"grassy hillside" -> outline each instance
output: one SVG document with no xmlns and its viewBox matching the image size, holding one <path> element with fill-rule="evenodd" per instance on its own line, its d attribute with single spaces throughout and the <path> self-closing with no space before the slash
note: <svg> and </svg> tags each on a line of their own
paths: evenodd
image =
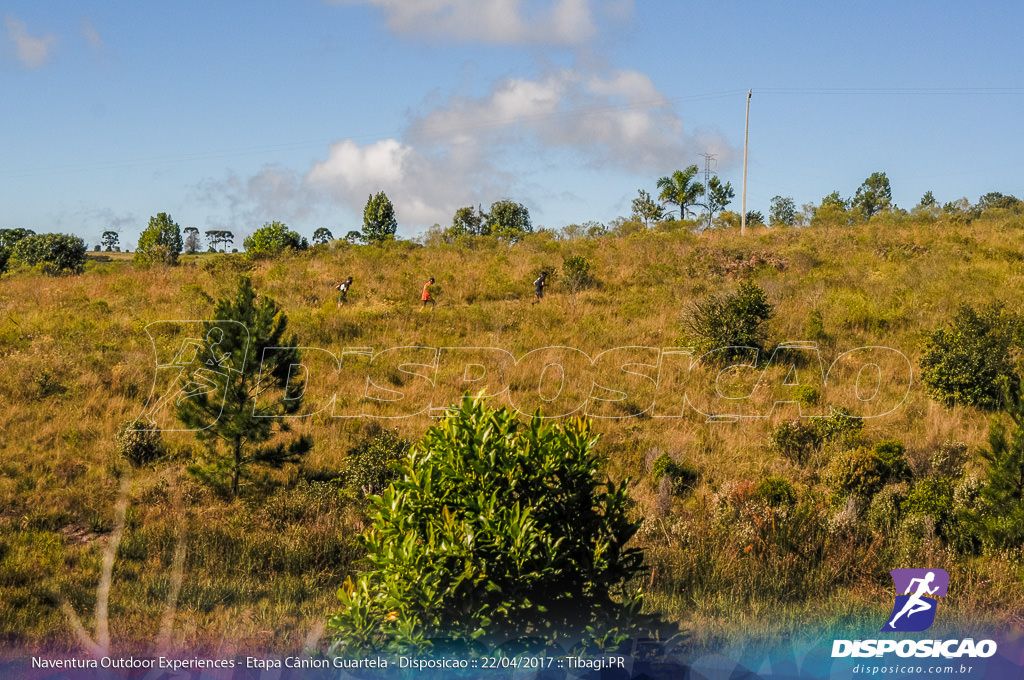
<svg viewBox="0 0 1024 680">
<path fill-rule="evenodd" d="M 347 452 L 377 426 L 368 419 L 307 418 L 295 430 L 313 437 L 314 449 L 301 464 L 255 475 L 235 500 L 226 499 L 185 472 L 201 447 L 189 433 L 168 433 L 169 461 L 133 472 L 115 452 L 114 436 L 121 423 L 140 414 L 153 385 L 154 355 L 144 327 L 153 321 L 210 318 L 215 300 L 232 294 L 238 274 L 250 274 L 257 292 L 276 299 L 300 344 L 341 354 L 344 347 L 499 347 L 519 356 L 538 347 L 573 346 L 591 355 L 624 346 L 674 347 L 686 344 L 682 317 L 693 302 L 753 280 L 765 290 L 776 311 L 767 331 L 771 342 L 816 340 L 826 367 L 845 350 L 876 345 L 895 348 L 908 357 L 916 374 L 908 399 L 891 415 L 868 420 L 857 441 L 823 446 L 802 462 L 776 454 L 767 445 L 774 427 L 799 415 L 792 408 L 767 419 L 709 423 L 691 409 L 682 418 L 599 419 L 595 424 L 613 478 L 629 477 L 649 563 L 643 579 L 649 606 L 691 631 L 697 644 L 742 634 L 772 634 L 818 625 L 877 630 L 892 603 L 889 568 L 941 566 L 951 573 L 950 593 L 941 610 L 945 624 L 1019 624 L 1024 597 L 1022 552 L 960 552 L 927 520 L 886 531 L 851 513 L 822 473 L 843 448 L 900 440 L 916 480 L 936 474 L 936 452 L 967 449 L 966 476 L 985 476 L 978 450 L 985 444 L 989 415 L 970 407 L 946 408 L 929 399 L 916 377 L 925 333 L 950 321 L 959 305 L 1004 301 L 1012 311 L 1024 312 L 1024 226 L 1019 219 L 981 219 L 966 225 L 885 215 L 866 224 L 695 234 L 672 226 L 620 236 L 565 241 L 543 232 L 512 245 L 485 238 L 446 243 L 323 247 L 249 265 L 242 255 L 191 255 L 179 267 L 135 270 L 128 258 L 96 257 L 79 277 L 53 278 L 22 272 L 0 278 L 0 639 L 12 647 L 77 648 L 68 604 L 90 635 L 105 546 L 115 532 L 119 489 L 127 482 L 128 504 L 110 592 L 110 634 L 114 648 L 150 650 L 163 635 L 170 647 L 216 651 L 297 649 L 318 639 L 340 586 L 360 554 L 355 539 L 366 523 L 361 500 L 339 495 L 336 482 Z M 573 297 L 559 279 L 564 260 L 577 254 L 591 261 L 596 284 Z M 655 481 L 654 462 L 662 453 L 696 471 L 696 481 L 675 491 Z M 768 476 L 788 480 L 799 502 L 767 507 L 756 488 Z M 387 422 L 406 438 L 417 439 L 430 422 L 423 416 Z M 419 313 L 419 290 L 430 275 L 438 281 L 435 312 Z M 532 305 L 532 281 L 541 269 L 555 273 L 543 304 Z M 350 274 L 355 278 L 347 307 L 338 310 L 331 284 Z M 169 637 L 163 616 L 178 571 L 182 588 Z"/>
</svg>

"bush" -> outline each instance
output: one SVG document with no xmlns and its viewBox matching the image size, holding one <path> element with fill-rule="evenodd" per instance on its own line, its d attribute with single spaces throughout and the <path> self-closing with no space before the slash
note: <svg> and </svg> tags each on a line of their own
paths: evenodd
<svg viewBox="0 0 1024 680">
<path fill-rule="evenodd" d="M 854 416 L 845 408 L 834 409 L 832 415 L 827 418 L 816 418 L 812 419 L 812 425 L 822 442 L 841 448 L 849 447 L 856 444 L 864 427 L 863 419 Z"/>
<path fill-rule="evenodd" d="M 759 483 L 753 495 L 764 502 L 770 507 L 774 508 L 789 507 L 795 506 L 797 502 L 797 495 L 789 481 L 780 477 L 767 477 Z"/>
<path fill-rule="evenodd" d="M 888 440 L 876 444 L 872 447 L 872 451 L 881 461 L 888 471 L 888 478 L 890 482 L 909 481 L 913 475 L 905 456 L 906 452 L 905 446 L 897 440 Z"/>
<path fill-rule="evenodd" d="M 156 427 L 148 427 L 137 421 L 125 421 L 119 428 L 115 436 L 115 442 L 118 455 L 126 459 L 134 467 L 140 467 L 156 461 L 163 456 L 164 451 L 162 441 L 161 430 Z"/>
<path fill-rule="evenodd" d="M 820 393 L 818 389 L 809 385 L 800 385 L 793 389 L 793 395 L 798 404 L 804 407 L 808 407 L 818 405 L 820 398 Z"/>
<path fill-rule="evenodd" d="M 926 341 L 921 362 L 921 374 L 929 395 L 947 407 L 956 404 L 975 406 L 986 409 L 997 409 L 1002 402 L 1004 383 L 1015 389 L 1020 382 L 1014 371 L 1011 350 L 1020 325 L 1018 317 L 1008 313 L 999 305 L 991 305 L 980 311 L 964 304 L 947 328 L 934 331 Z"/>
<path fill-rule="evenodd" d="M 902 445 L 892 446 L 893 442 L 886 442 L 879 448 L 869 450 L 863 447 L 844 452 L 833 459 L 826 471 L 826 480 L 830 486 L 843 495 L 852 496 L 862 500 L 869 500 L 887 484 L 908 481 L 911 473 L 902 452 Z"/>
<path fill-rule="evenodd" d="M 176 265 L 183 246 L 183 241 L 180 228 L 167 213 L 160 213 L 154 217 L 150 218 L 148 226 L 140 235 L 133 260 L 136 266 L 147 267 L 157 264 Z"/>
<path fill-rule="evenodd" d="M 934 521 L 936 529 L 940 534 L 944 535 L 954 516 L 954 489 L 950 480 L 942 478 L 929 478 L 920 481 L 911 489 L 901 508 L 904 516 L 919 515 L 930 517 Z"/>
<path fill-rule="evenodd" d="M 575 293 L 591 286 L 593 282 L 592 267 L 591 262 L 583 256 L 579 255 L 575 255 L 565 260 L 562 266 L 562 282 L 570 292 Z"/>
<path fill-rule="evenodd" d="M 336 634 L 335 652 L 354 654 L 377 650 L 424 650 L 438 637 L 464 645 L 490 637 L 503 641 L 528 635 L 550 639 L 622 622 L 623 608 L 612 596 L 642 566 L 640 550 L 624 548 L 639 526 L 627 517 L 626 485 L 600 484 L 597 479 L 602 460 L 593 453 L 594 439 L 587 421 L 574 420 L 564 425 L 546 424 L 539 417 L 524 426 L 511 409 L 490 410 L 478 398 L 429 429 L 403 463 L 401 477 L 379 497 L 371 497 L 373 527 L 362 537 L 370 569 L 338 591 L 343 609 L 328 622 Z"/>
<path fill-rule="evenodd" d="M 770 431 L 768 441 L 768 448 L 772 452 L 799 464 L 804 464 L 818 447 L 820 447 L 822 440 L 816 428 L 812 426 L 805 425 L 798 420 L 791 423 L 781 423 Z"/>
<path fill-rule="evenodd" d="M 80 237 L 62 234 L 32 234 L 18 240 L 10 250 L 10 260 L 29 266 L 41 265 L 44 272 L 54 275 L 73 273 L 80 273 L 86 261 L 86 245 Z"/>
<path fill-rule="evenodd" d="M 381 493 L 398 475 L 395 464 L 406 457 L 412 443 L 400 437 L 395 430 L 386 430 L 376 426 L 375 430 L 347 452 L 345 466 L 340 480 L 352 491 L 368 495 Z"/>
<path fill-rule="evenodd" d="M 296 232 L 290 230 L 287 225 L 281 222 L 276 221 L 265 224 L 244 240 L 243 245 L 247 253 L 255 257 L 267 257 L 279 254 L 288 248 L 299 250 L 304 250 L 308 248 L 308 242 Z"/>
<path fill-rule="evenodd" d="M 680 494 L 693 487 L 699 477 L 699 471 L 695 467 L 684 462 L 678 463 L 671 458 L 667 453 L 662 453 L 654 462 L 652 466 L 652 474 L 654 483 L 659 484 L 664 477 L 668 477 L 673 493 Z"/>
<path fill-rule="evenodd" d="M 897 528 L 902 520 L 903 514 L 902 510 L 907 497 L 908 486 L 904 483 L 887 485 L 874 496 L 868 509 L 867 518 L 869 527 L 873 530 L 888 536 L 894 535 Z"/>
<path fill-rule="evenodd" d="M 683 319 L 684 328 L 693 344 L 704 353 L 718 348 L 749 347 L 763 350 L 765 343 L 765 323 L 774 316 L 773 306 L 768 302 L 765 291 L 753 282 L 744 282 L 736 293 L 725 295 L 711 296 L 695 303 Z M 725 352 L 731 358 L 735 352 Z"/>
</svg>

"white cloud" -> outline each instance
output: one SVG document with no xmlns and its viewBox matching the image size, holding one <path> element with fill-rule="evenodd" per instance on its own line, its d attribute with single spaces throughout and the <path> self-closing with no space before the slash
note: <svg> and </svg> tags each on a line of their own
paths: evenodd
<svg viewBox="0 0 1024 680">
<path fill-rule="evenodd" d="M 16 57 L 21 63 L 30 68 L 38 68 L 45 65 L 52 49 L 56 43 L 56 38 L 51 33 L 40 37 L 35 37 L 29 34 L 25 22 L 11 15 L 7 15 L 3 21 L 9 38 L 14 44 Z"/>
<path fill-rule="evenodd" d="M 102 38 L 95 27 L 90 20 L 86 18 L 82 18 L 80 22 L 80 29 L 83 36 L 89 45 L 94 48 L 102 48 L 104 45 Z"/>
<path fill-rule="evenodd" d="M 590 0 L 543 0 L 539 2 L 527 2 L 516 0 L 331 0 L 336 4 L 366 4 L 383 10 L 389 27 L 394 33 L 424 35 L 428 37 L 497 44 L 578 45 L 586 42 L 597 33 Z M 612 3 L 617 13 L 621 11 L 621 2 Z"/>
<path fill-rule="evenodd" d="M 459 206 L 490 203 L 503 197 L 530 203 L 528 196 L 566 189 L 562 187 L 538 187 L 528 173 L 569 163 L 574 172 L 584 166 L 600 171 L 636 172 L 656 177 L 694 162 L 698 152 L 716 153 L 720 169 L 732 161 L 733 149 L 720 134 L 703 132 L 689 133 L 669 102 L 646 75 L 628 70 L 594 73 L 565 68 L 551 71 L 536 79 L 512 78 L 498 82 L 482 97 L 454 96 L 412 122 L 402 136 L 361 145 L 348 138 L 333 143 L 305 174 L 270 166 L 248 180 L 235 177 L 208 185 L 206 195 L 213 202 L 228 203 L 233 213 L 252 223 L 272 219 L 288 220 L 323 212 L 323 206 L 340 206 L 359 216 L 368 195 L 384 190 L 394 203 L 403 233 L 434 223 L 446 224 Z"/>
</svg>

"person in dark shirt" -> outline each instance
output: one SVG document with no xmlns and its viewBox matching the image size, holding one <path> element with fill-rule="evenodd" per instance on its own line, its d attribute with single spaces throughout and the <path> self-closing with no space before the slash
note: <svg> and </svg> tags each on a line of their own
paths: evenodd
<svg viewBox="0 0 1024 680">
<path fill-rule="evenodd" d="M 547 272 L 542 272 L 540 276 L 534 281 L 535 293 L 536 298 L 532 304 L 537 304 L 543 298 L 544 292 L 544 288 L 546 285 Z"/>
<path fill-rule="evenodd" d="M 340 291 L 340 293 L 337 305 L 339 308 L 347 303 L 347 293 L 353 281 L 353 277 L 349 276 L 346 280 L 335 285 L 335 288 Z"/>
</svg>

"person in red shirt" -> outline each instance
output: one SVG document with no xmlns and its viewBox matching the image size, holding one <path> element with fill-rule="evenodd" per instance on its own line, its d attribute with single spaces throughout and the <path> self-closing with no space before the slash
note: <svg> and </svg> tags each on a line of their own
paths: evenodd
<svg viewBox="0 0 1024 680">
<path fill-rule="evenodd" d="M 432 276 L 424 285 L 421 297 L 421 312 L 426 308 L 427 303 L 430 303 L 432 312 L 436 304 L 430 293 L 429 288 L 435 281 Z"/>
</svg>

